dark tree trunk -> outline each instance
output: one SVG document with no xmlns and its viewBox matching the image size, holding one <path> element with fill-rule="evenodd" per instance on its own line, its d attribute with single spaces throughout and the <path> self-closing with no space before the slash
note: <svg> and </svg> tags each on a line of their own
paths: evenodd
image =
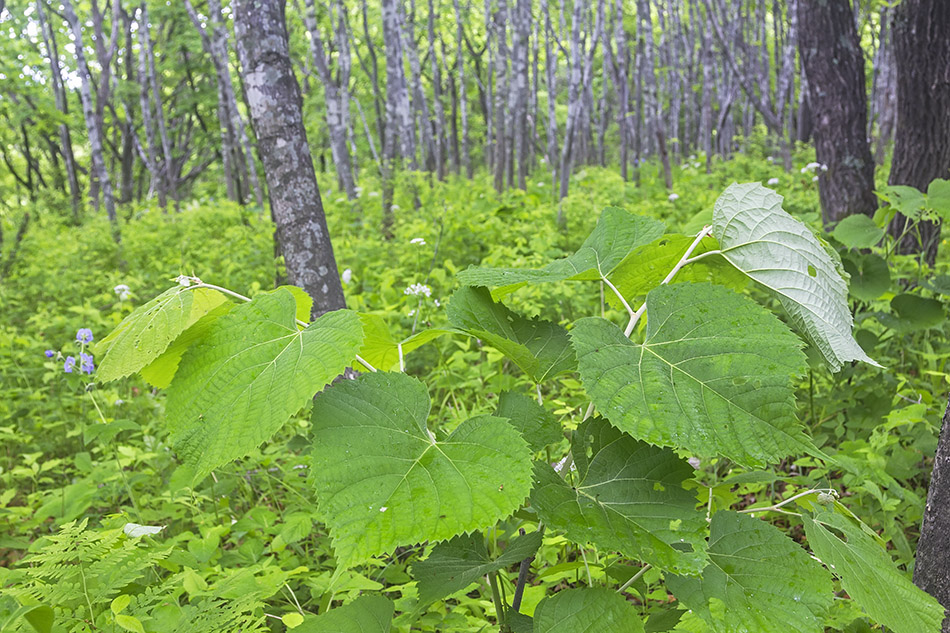
<svg viewBox="0 0 950 633">
<path fill-rule="evenodd" d="M 827 166 L 827 171 L 819 171 L 819 190 L 824 222 L 828 226 L 851 214 L 872 215 L 877 207 L 874 190 L 874 164 L 867 138 L 867 96 L 863 53 L 861 49 L 849 0 L 800 0 L 798 6 L 800 55 L 809 86 L 808 98 L 815 118 L 814 132 L 817 160 Z"/>
<path fill-rule="evenodd" d="M 931 181 L 938 178 L 950 178 L 950 73 L 950 3 L 945 0 L 905 0 L 896 8 L 893 27 L 894 51 L 897 69 L 897 122 L 893 160 L 888 182 L 892 185 L 908 185 L 925 191 Z M 931 265 L 935 262 L 940 234 L 940 225 L 926 221 L 919 226 L 920 239 L 910 234 L 899 247 L 906 253 L 922 252 Z M 891 225 L 891 232 L 898 235 L 903 229 L 905 221 L 899 215 Z"/>
<path fill-rule="evenodd" d="M 950 532 L 950 401 L 942 421 L 942 428 L 937 448 L 917 550 L 913 579 L 919 587 L 933 596 L 946 608 L 950 609 L 950 550 L 947 546 L 947 536 Z M 950 633 L 950 616 L 943 621 L 942 633 Z"/>
<path fill-rule="evenodd" d="M 312 312 L 314 317 L 346 306 L 303 123 L 301 92 L 290 59 L 283 0 L 236 0 L 235 5 L 235 29 L 251 120 L 258 142 L 268 188 L 272 214 L 277 228 L 277 236 L 284 259 L 289 281 L 307 291 L 314 300 Z"/>
</svg>

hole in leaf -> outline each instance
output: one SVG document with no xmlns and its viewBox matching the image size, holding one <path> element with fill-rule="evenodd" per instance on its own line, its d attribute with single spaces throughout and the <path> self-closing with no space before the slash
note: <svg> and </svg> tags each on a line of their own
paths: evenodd
<svg viewBox="0 0 950 633">
<path fill-rule="evenodd" d="M 817 271 L 812 265 L 808 265 L 808 272 L 809 276 L 814 277 L 818 276 L 817 275 Z"/>
</svg>

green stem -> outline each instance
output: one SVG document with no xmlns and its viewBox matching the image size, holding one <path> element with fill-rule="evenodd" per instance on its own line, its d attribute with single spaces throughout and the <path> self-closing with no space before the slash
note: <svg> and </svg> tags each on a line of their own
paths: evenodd
<svg viewBox="0 0 950 633">
<path fill-rule="evenodd" d="M 487 575 L 491 589 L 492 597 L 496 612 L 496 620 L 500 627 L 506 624 L 507 620 L 505 608 L 499 591 L 497 579 L 497 572 L 492 572 Z"/>
<path fill-rule="evenodd" d="M 624 592 L 648 571 L 652 567 L 650 564 L 646 564 L 634 575 L 619 588 L 617 592 Z"/>
</svg>

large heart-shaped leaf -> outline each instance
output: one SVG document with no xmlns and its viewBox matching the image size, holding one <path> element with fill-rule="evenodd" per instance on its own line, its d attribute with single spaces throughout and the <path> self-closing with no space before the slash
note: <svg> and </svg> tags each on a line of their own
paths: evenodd
<svg viewBox="0 0 950 633">
<path fill-rule="evenodd" d="M 878 255 L 872 254 L 849 253 L 842 261 L 844 269 L 850 276 L 849 290 L 851 295 L 857 299 L 864 301 L 871 301 L 879 297 L 890 288 L 891 283 L 890 272 L 887 262 Z"/>
<path fill-rule="evenodd" d="M 542 600 L 537 606 L 534 616 L 534 633 L 643 633 L 644 627 L 637 611 L 621 594 L 603 587 L 572 589 L 564 590 Z"/>
<path fill-rule="evenodd" d="M 541 405 L 527 396 L 509 391 L 501 393 L 495 415 L 508 419 L 511 424 L 520 431 L 534 452 L 540 451 L 550 444 L 556 443 L 564 439 L 561 427 L 551 414 Z"/>
<path fill-rule="evenodd" d="M 597 317 L 581 319 L 571 332 L 584 388 L 599 411 L 620 429 L 653 444 L 683 448 L 699 456 L 723 455 L 748 466 L 773 462 L 793 453 L 815 451 L 795 418 L 793 377 L 801 375 L 806 367 L 801 341 L 770 312 L 743 296 L 721 287 L 704 284 L 678 284 L 658 287 L 647 295 L 647 324 L 644 344 L 631 343 L 616 325 Z"/>
<path fill-rule="evenodd" d="M 202 340 L 206 336 L 217 319 L 230 311 L 235 305 L 230 302 L 224 302 L 203 316 L 186 330 L 158 357 L 140 370 L 140 374 L 148 383 L 157 388 L 164 389 L 168 387 L 177 371 L 182 357 L 188 349 Z"/>
<path fill-rule="evenodd" d="M 720 511 L 712 518 L 708 553 L 710 562 L 699 577 L 667 576 L 667 585 L 683 604 L 699 614 L 718 632 L 756 631 L 763 633 L 818 633 L 823 631 L 823 615 L 830 607 L 834 596 L 830 574 L 797 544 L 776 528 L 756 518 L 730 511 Z M 724 604 L 727 620 L 716 619 L 708 605 L 713 598 Z"/>
<path fill-rule="evenodd" d="M 813 517 L 803 516 L 807 539 L 814 552 L 841 580 L 842 586 L 851 598 L 874 620 L 896 633 L 939 633 L 944 616 L 944 608 L 931 596 L 918 588 L 896 568 L 887 552 L 850 517 L 824 510 Z"/>
<path fill-rule="evenodd" d="M 415 563 L 412 567 L 412 574 L 417 583 L 419 594 L 419 606 L 423 607 L 441 598 L 466 588 L 489 573 L 517 564 L 526 559 L 533 557 L 542 542 L 542 532 L 534 532 L 515 538 L 499 557 L 493 558 L 489 555 L 484 542 L 484 536 L 480 533 L 458 536 L 447 542 L 437 545 L 426 560 Z"/>
<path fill-rule="evenodd" d="M 351 363 L 358 351 L 362 338 L 359 318 L 354 312 L 343 310 L 327 313 L 302 330 L 295 324 L 296 303 L 294 295 L 285 288 L 259 295 L 253 301 L 236 307 L 213 323 L 202 342 L 188 350 L 168 391 L 166 413 L 172 440 L 180 458 L 195 469 L 195 477 L 202 477 L 217 467 L 246 454 L 268 439 L 295 413 Z"/>
<path fill-rule="evenodd" d="M 226 297 L 217 290 L 201 287 L 188 287 L 176 285 L 133 311 L 106 337 L 96 345 L 96 353 L 104 356 L 99 363 L 96 373 L 97 380 L 106 382 L 130 375 L 144 368 L 161 355 L 175 339 L 205 315 L 227 301 Z"/>
<path fill-rule="evenodd" d="M 859 360 L 878 366 L 861 348 L 852 336 L 853 320 L 847 302 L 848 289 L 837 259 L 813 234 L 808 228 L 781 208 L 782 197 L 757 183 L 732 184 L 716 202 L 713 217 L 713 232 L 720 244 L 722 256 L 777 297 L 796 324 L 821 352 L 832 371 L 837 371 L 845 361 Z"/>
<path fill-rule="evenodd" d="M 706 524 L 704 513 L 697 510 L 695 495 L 682 487 L 682 483 L 693 476 L 693 468 L 670 450 L 649 445 L 621 432 L 601 418 L 594 418 L 584 423 L 573 436 L 572 453 L 577 470 L 575 478 L 570 484 L 556 474 L 548 464 L 537 464 L 535 470 L 537 483 L 531 495 L 532 505 L 546 524 L 565 533 L 572 540 L 581 544 L 592 543 L 602 550 L 619 551 L 628 557 L 646 561 L 658 567 L 683 573 L 697 573 L 704 567 Z"/>
<path fill-rule="evenodd" d="M 575 365 L 574 353 L 566 330 L 557 324 L 539 319 L 528 319 L 515 313 L 502 304 L 494 302 L 489 291 L 483 287 L 462 287 L 453 294 L 447 308 L 448 320 L 458 329 L 481 339 L 506 355 L 536 382 L 572 369 Z"/>
<path fill-rule="evenodd" d="M 328 525 L 339 565 L 347 568 L 402 545 L 448 539 L 459 534 L 488 527 L 516 511 L 531 490 L 531 449 L 515 428 L 502 418 L 481 416 L 464 421 L 445 440 L 437 440 L 426 424 L 430 403 L 425 384 L 406 375 L 377 372 L 334 385 L 315 400 L 313 411 L 313 480 L 320 509 Z"/>
<path fill-rule="evenodd" d="M 876 245 L 884 235 L 884 230 L 875 224 L 871 217 L 861 214 L 857 214 L 843 218 L 836 226 L 833 232 L 834 238 L 849 248 L 866 249 Z"/>
<path fill-rule="evenodd" d="M 536 283 L 560 281 L 569 279 L 582 280 L 598 279 L 609 274 L 631 250 L 651 242 L 663 235 L 664 223 L 646 216 L 636 215 L 615 207 L 607 207 L 603 211 L 595 228 L 577 251 L 569 257 L 555 261 L 540 269 L 522 269 L 473 267 L 459 273 L 457 277 L 461 283 L 472 286 L 500 287 L 515 286 L 527 283 Z"/>
<path fill-rule="evenodd" d="M 382 596 L 374 595 L 364 595 L 349 604 L 337 607 L 319 615 L 305 618 L 303 622 L 292 630 L 296 633 L 389 633 L 394 612 L 394 605 L 390 600 Z"/>
</svg>

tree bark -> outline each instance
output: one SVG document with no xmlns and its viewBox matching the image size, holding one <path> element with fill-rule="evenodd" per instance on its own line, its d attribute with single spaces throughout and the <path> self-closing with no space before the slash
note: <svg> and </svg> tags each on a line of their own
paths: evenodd
<svg viewBox="0 0 950 633">
<path fill-rule="evenodd" d="M 290 59 L 283 0 L 236 0 L 234 18 L 237 46 L 242 66 L 251 120 L 258 141 L 268 187 L 271 208 L 290 283 L 302 287 L 314 300 L 312 311 L 314 317 L 346 306 L 303 123 L 301 92 Z"/>
<path fill-rule="evenodd" d="M 872 215 L 878 206 L 874 191 L 874 164 L 867 138 L 867 95 L 863 53 L 858 38 L 849 0 L 799 0 L 798 9 L 800 55 L 809 86 L 809 101 L 815 117 L 814 132 L 817 160 L 827 166 L 827 171 L 819 171 L 819 191 L 825 227 L 830 227 L 845 217 L 854 214 Z"/>
<path fill-rule="evenodd" d="M 897 123 L 893 158 L 888 182 L 892 185 L 910 185 L 924 192 L 933 179 L 950 177 L 950 34 L 950 4 L 945 0 L 904 0 L 895 10 L 893 29 L 895 59 L 897 67 Z M 941 226 L 932 222 L 924 222 L 919 226 L 920 238 L 909 234 L 900 245 L 901 252 L 923 254 L 926 261 L 932 265 L 936 258 Z M 892 234 L 899 235 L 904 226 L 904 217 L 897 216 L 890 227 Z"/>
<path fill-rule="evenodd" d="M 74 47 L 80 81 L 80 98 L 89 139 L 93 173 L 98 180 L 108 218 L 112 224 L 113 236 L 116 241 L 120 241 L 120 235 L 111 181 L 104 159 L 102 140 L 102 130 L 96 116 L 96 109 L 91 92 L 92 76 L 85 57 L 82 30 L 71 0 L 63 0 L 63 11 L 74 37 Z M 98 195 L 92 201 L 98 209 Z"/>
<path fill-rule="evenodd" d="M 59 54 L 55 36 L 55 30 L 51 28 L 45 12 L 45 0 L 36 0 L 37 17 L 40 22 L 42 34 L 50 63 L 55 104 L 64 117 L 68 117 L 68 101 L 62 79 L 62 72 L 59 59 Z M 57 126 L 61 145 L 60 149 L 66 166 L 74 222 L 79 222 L 79 207 L 81 200 L 81 194 L 78 177 L 70 130 L 68 124 L 64 122 Z"/>
<path fill-rule="evenodd" d="M 355 181 L 351 167 L 351 161 L 348 146 L 346 141 L 347 129 L 344 113 L 344 104 L 348 105 L 348 99 L 344 94 L 348 90 L 348 86 L 342 85 L 333 76 L 330 70 L 330 59 L 325 50 L 321 33 L 317 25 L 315 8 L 313 0 L 306 0 L 306 10 L 303 18 L 311 36 L 310 40 L 311 54 L 325 92 L 326 118 L 330 139 L 330 143 L 333 160 L 341 186 L 349 200 L 356 200 Z M 340 73 L 341 81 L 344 74 Z"/>
<path fill-rule="evenodd" d="M 941 430 L 938 442 L 917 549 L 913 580 L 920 588 L 935 597 L 946 609 L 950 609 L 950 549 L 946 545 L 947 537 L 950 532 L 950 401 L 943 417 Z M 942 633 L 950 633 L 950 616 L 943 620 Z"/>
</svg>

